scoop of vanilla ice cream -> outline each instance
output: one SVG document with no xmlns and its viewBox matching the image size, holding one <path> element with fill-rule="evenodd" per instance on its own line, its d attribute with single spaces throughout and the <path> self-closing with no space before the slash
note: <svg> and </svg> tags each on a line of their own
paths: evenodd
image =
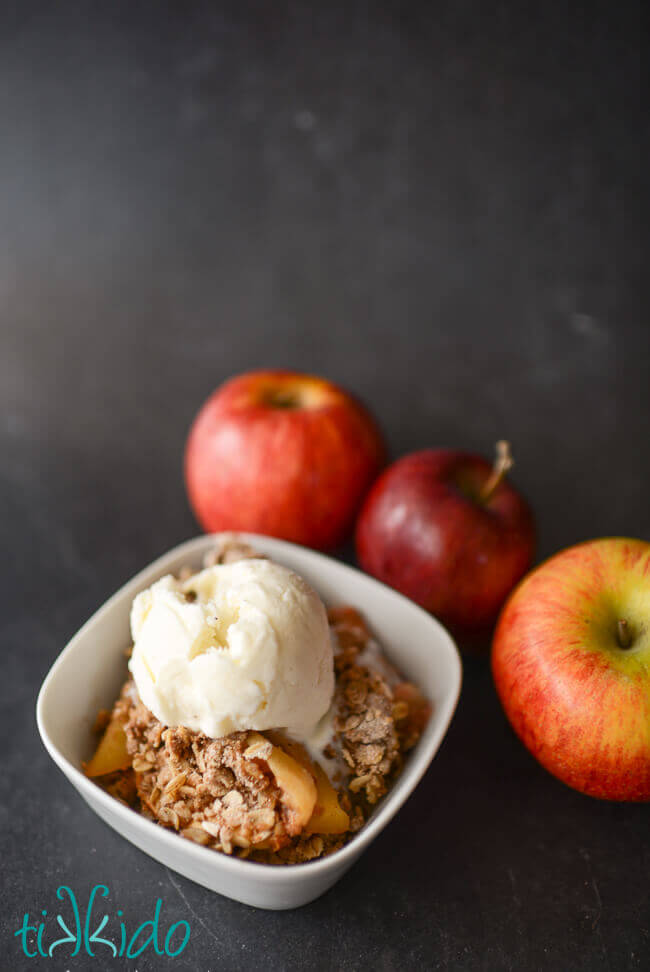
<svg viewBox="0 0 650 972">
<path fill-rule="evenodd" d="M 216 739 L 237 730 L 284 728 L 295 734 L 306 735 L 330 708 L 334 689 L 333 648 L 325 607 L 313 589 L 297 574 L 268 560 L 252 559 L 207 568 L 183 583 L 167 575 L 135 598 L 131 613 L 131 629 L 134 646 L 129 664 L 141 699 L 159 721 L 168 726 L 182 725 Z"/>
</svg>

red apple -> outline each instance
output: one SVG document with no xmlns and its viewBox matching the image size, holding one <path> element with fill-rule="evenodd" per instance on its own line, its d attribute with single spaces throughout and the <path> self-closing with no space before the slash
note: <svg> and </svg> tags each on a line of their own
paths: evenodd
<svg viewBox="0 0 650 972">
<path fill-rule="evenodd" d="M 428 609 L 452 629 L 460 639 L 475 640 L 489 632 L 507 595 L 531 565 L 535 540 L 534 520 L 526 502 L 503 478 L 512 463 L 506 443 L 499 443 L 499 458 L 494 468 L 480 456 L 452 450 L 425 450 L 405 456 L 389 467 L 376 481 L 363 506 L 356 529 L 357 558 L 364 569 Z"/>
<path fill-rule="evenodd" d="M 519 737 L 543 766 L 566 784 L 592 796 L 613 800 L 650 801 L 650 544 L 637 539 L 609 538 L 582 543 L 557 554 L 526 577 L 507 602 L 500 617 L 493 641 L 492 668 L 497 691 L 506 713 Z"/>
<path fill-rule="evenodd" d="M 335 384 L 320 378 L 288 371 L 257 371 L 232 378 L 216 390 L 200 409 L 189 434 L 185 457 L 185 475 L 189 501 L 204 531 L 240 530 L 272 535 L 320 549 L 332 548 L 343 542 L 349 534 L 362 499 L 383 464 L 385 455 L 382 437 L 372 417 L 358 401 Z"/>
</svg>

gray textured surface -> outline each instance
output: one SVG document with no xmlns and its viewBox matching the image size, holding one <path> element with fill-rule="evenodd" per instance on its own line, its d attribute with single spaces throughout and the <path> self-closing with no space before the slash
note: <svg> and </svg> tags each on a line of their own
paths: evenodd
<svg viewBox="0 0 650 972">
<path fill-rule="evenodd" d="M 25 910 L 54 909 L 54 891 L 63 878 L 82 895 L 102 880 L 133 924 L 147 917 L 159 893 L 169 914 L 192 921 L 192 939 L 182 961 L 141 957 L 131 968 L 268 969 L 609 969 L 647 967 L 650 956 L 648 808 L 594 803 L 560 786 L 536 766 L 513 737 L 500 713 L 485 662 L 469 662 L 458 719 L 417 795 L 338 888 L 314 904 L 291 914 L 254 913 L 165 871 L 108 830 L 84 807 L 40 747 L 32 715 L 38 684 L 63 644 L 105 597 L 155 555 L 195 532 L 179 474 L 187 425 L 204 396 L 228 374 L 269 363 L 323 372 L 365 397 L 387 431 L 393 454 L 437 443 L 490 452 L 495 437 L 511 437 L 518 459 L 516 479 L 538 513 L 542 555 L 582 538 L 605 534 L 650 536 L 647 284 L 641 274 L 647 251 L 647 128 L 640 99 L 641 15 L 636 5 L 542 5 L 526 16 L 523 4 L 466 2 L 367 12 L 354 5 L 206 5 L 189 10 L 150 4 L 3 6 L 0 16 L 0 541 L 5 555 L 0 592 L 4 787 L 0 804 L 4 967 L 20 968 L 13 932 Z M 100 968 L 80 959 L 42 963 L 48 968 Z"/>
</svg>

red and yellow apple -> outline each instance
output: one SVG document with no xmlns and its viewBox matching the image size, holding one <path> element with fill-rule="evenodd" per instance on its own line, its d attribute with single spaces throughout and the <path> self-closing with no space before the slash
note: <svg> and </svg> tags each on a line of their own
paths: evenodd
<svg viewBox="0 0 650 972">
<path fill-rule="evenodd" d="M 451 628 L 460 639 L 473 641 L 488 634 L 508 593 L 531 566 L 535 542 L 534 518 L 526 502 L 504 478 L 512 463 L 506 443 L 499 443 L 497 464 L 493 467 L 481 456 L 444 449 L 419 451 L 401 458 L 382 473 L 373 486 L 363 506 L 356 528 L 357 556 L 362 568 L 425 607 Z"/>
<path fill-rule="evenodd" d="M 385 453 L 382 437 L 373 418 L 357 400 L 332 382 L 313 376 L 287 371 L 256 371 L 233 378 L 217 389 L 202 407 L 190 430 L 185 455 L 185 478 L 190 503 L 204 531 L 249 531 L 275 536 L 320 549 L 330 549 L 342 543 L 350 533 L 361 501 L 383 464 Z"/>
<path fill-rule="evenodd" d="M 582 543 L 554 556 L 528 575 L 511 595 L 500 616 L 493 641 L 492 668 L 497 691 L 505 711 L 517 734 L 542 765 L 566 784 L 589 795 L 612 800 L 650 801 L 650 544 L 637 539 L 609 538 Z"/>
</svg>

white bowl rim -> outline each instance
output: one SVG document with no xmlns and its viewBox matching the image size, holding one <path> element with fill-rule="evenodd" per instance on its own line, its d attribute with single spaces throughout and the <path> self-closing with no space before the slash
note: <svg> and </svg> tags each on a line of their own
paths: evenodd
<svg viewBox="0 0 650 972">
<path fill-rule="evenodd" d="M 406 802 L 428 769 L 447 731 L 457 705 L 462 681 L 462 666 L 458 649 L 450 634 L 435 617 L 393 589 L 359 570 L 324 554 L 277 538 L 238 531 L 234 533 L 204 534 L 181 543 L 162 554 L 123 585 L 99 607 L 74 635 L 56 658 L 43 682 L 37 698 L 36 719 L 42 741 L 51 758 L 82 794 L 88 793 L 110 813 L 143 833 L 159 840 L 173 851 L 178 850 L 180 840 L 187 858 L 203 865 L 211 861 L 235 876 L 243 867 L 251 874 L 267 875 L 275 884 L 286 885 L 295 880 L 297 871 L 314 874 L 351 863 L 379 834 Z M 299 551 L 310 556 L 315 563 L 333 561 L 342 572 L 351 575 L 359 574 L 383 596 L 389 596 L 407 604 L 409 609 L 425 617 L 437 631 L 440 642 L 448 653 L 455 687 L 444 699 L 442 717 L 435 731 L 428 734 L 426 748 L 414 762 L 421 739 L 410 756 L 409 764 L 399 775 L 381 803 L 361 829 L 340 849 L 326 856 L 307 862 L 271 867 L 267 864 L 229 856 L 184 839 L 119 802 L 87 777 L 55 747 L 45 724 L 44 709 L 48 689 L 64 659 L 89 628 L 108 612 L 113 604 L 131 590 L 136 590 L 145 578 L 162 568 L 165 562 L 184 554 L 191 555 L 226 535 L 238 538 L 253 546 L 260 541 L 276 550 L 280 558 L 283 551 Z"/>
</svg>

